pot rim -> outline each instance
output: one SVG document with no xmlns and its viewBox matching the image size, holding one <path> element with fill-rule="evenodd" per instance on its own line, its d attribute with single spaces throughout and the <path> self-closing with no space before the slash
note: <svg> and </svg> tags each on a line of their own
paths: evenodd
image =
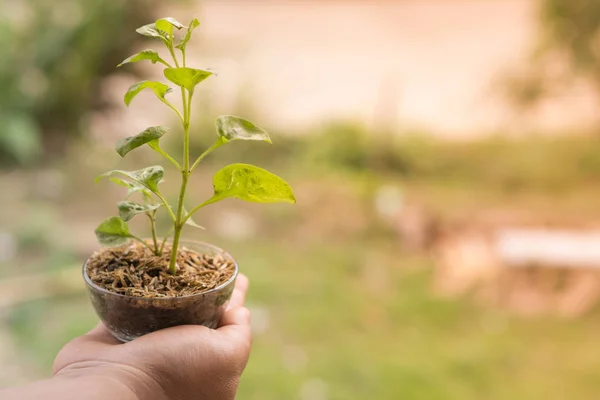
<svg viewBox="0 0 600 400">
<path fill-rule="evenodd" d="M 89 258 L 83 263 L 82 272 L 85 283 L 91 288 L 102 293 L 118 297 L 152 301 L 172 301 L 182 299 L 186 299 L 206 295 L 220 290 L 228 286 L 237 278 L 239 271 L 239 267 L 236 259 L 231 254 L 219 247 L 206 242 L 191 240 L 181 240 L 180 243 L 185 244 L 197 245 L 211 248 L 226 257 L 232 260 L 234 265 L 234 272 L 230 278 L 225 282 L 207 291 L 189 295 L 173 297 L 142 297 L 126 295 L 110 291 L 95 284 L 88 275 L 86 266 Z"/>
</svg>

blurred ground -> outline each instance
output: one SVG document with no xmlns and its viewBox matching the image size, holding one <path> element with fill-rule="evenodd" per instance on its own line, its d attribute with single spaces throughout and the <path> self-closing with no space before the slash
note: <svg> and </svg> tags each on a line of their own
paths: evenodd
<svg viewBox="0 0 600 400">
<path fill-rule="evenodd" d="M 275 146 L 262 148 L 260 155 L 244 144 L 223 151 L 222 158 L 206 165 L 194 182 L 193 198 L 202 199 L 210 188 L 205 176 L 231 158 L 259 163 L 290 179 L 298 194 L 298 204 L 267 207 L 232 201 L 209 208 L 198 219 L 208 227 L 207 232 L 187 232 L 190 237 L 215 243 L 232 251 L 253 283 L 249 301 L 254 313 L 256 347 L 241 386 L 240 398 L 259 399 L 299 398 L 304 399 L 396 398 L 427 399 L 499 399 L 532 398 L 563 399 L 566 393 L 577 399 L 594 399 L 598 389 L 598 347 L 595 333 L 600 327 L 600 316 L 596 310 L 574 321 L 551 316 L 519 317 L 505 311 L 473 305 L 468 299 L 442 300 L 431 292 L 433 262 L 429 254 L 406 250 L 394 227 L 394 220 L 377 210 L 377 197 L 383 187 L 399 187 L 403 203 L 420 203 L 446 221 L 464 221 L 488 210 L 544 216 L 550 221 L 588 221 L 600 216 L 593 203 L 599 188 L 586 178 L 596 170 L 576 169 L 560 179 L 553 173 L 552 164 L 570 142 L 575 150 L 562 156 L 575 165 L 582 164 L 584 148 L 597 154 L 600 144 L 594 138 L 530 144 L 547 150 L 538 156 L 539 172 L 530 177 L 520 173 L 521 161 L 516 156 L 504 161 L 501 176 L 481 169 L 472 177 L 479 160 L 472 155 L 482 153 L 487 146 L 494 149 L 496 163 L 504 159 L 502 151 L 514 154 L 533 152 L 525 142 L 494 144 L 488 141 L 470 145 L 433 143 L 420 147 L 418 161 L 407 161 L 406 172 L 385 164 L 363 170 L 360 152 L 347 162 L 327 163 L 340 152 L 313 157 L 314 152 L 327 152 L 316 140 L 288 143 L 274 134 Z M 53 177 L 36 171 L 1 175 L 3 186 L 10 182 L 12 204 L 4 197 L 2 221 L 15 221 L 9 231 L 18 251 L 2 263 L 4 276 L 77 266 L 96 245 L 92 234 L 96 222 L 112 213 L 113 203 L 122 196 L 107 183 L 76 188 L 105 167 L 88 161 L 96 157 L 89 154 L 75 154 L 55 167 Z M 6 312 L 4 320 L 25 361 L 37 367 L 25 369 L 29 378 L 46 375 L 56 351 L 70 338 L 94 326 L 96 319 L 84 295 L 24 303 Z M 439 181 L 418 166 L 422 159 L 431 159 L 440 147 L 452 160 L 439 159 L 448 176 Z M 44 192 L 32 184 L 42 178 L 65 182 L 59 192 Z M 416 145 L 405 142 L 393 159 L 399 160 Z M 354 150 L 376 153 L 377 147 L 365 146 Z M 33 210 L 40 202 L 53 205 L 50 209 Z M 96 155 L 100 160 L 116 157 L 108 152 Z M 297 169 L 298 160 L 304 160 L 302 172 Z M 137 157 L 153 158 L 143 150 Z M 322 135 L 335 136 L 334 130 Z M 18 271 L 8 268 L 18 264 Z"/>
<path fill-rule="evenodd" d="M 198 61 L 223 72 L 223 79 L 216 80 L 213 100 L 228 107 L 241 89 L 260 93 L 260 97 L 249 100 L 256 111 L 272 125 L 303 130 L 332 117 L 362 121 L 377 130 L 421 130 L 446 138 L 463 139 L 508 130 L 555 133 L 564 129 L 586 129 L 598 111 L 595 94 L 587 82 L 573 82 L 567 92 L 547 99 L 536 109 L 525 115 L 513 112 L 498 95 L 506 87 L 505 76 L 529 60 L 539 38 L 538 1 L 319 1 L 260 1 L 205 1 L 197 8 L 203 17 L 203 40 Z M 552 69 L 563 68 L 558 61 Z"/>
</svg>

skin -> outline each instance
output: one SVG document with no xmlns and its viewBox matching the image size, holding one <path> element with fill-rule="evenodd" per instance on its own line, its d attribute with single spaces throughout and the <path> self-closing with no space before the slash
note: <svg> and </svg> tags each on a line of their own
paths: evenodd
<svg viewBox="0 0 600 400">
<path fill-rule="evenodd" d="M 37 399 L 60 400 L 81 399 L 98 400 L 102 399 L 123 400 L 234 400 L 239 380 L 248 360 L 252 341 L 250 325 L 250 313 L 244 306 L 249 280 L 240 274 L 237 279 L 235 289 L 228 307 L 224 314 L 219 328 L 215 330 L 200 326 L 180 326 L 151 333 L 128 343 L 118 342 L 101 324 L 88 333 L 69 342 L 59 353 L 55 360 L 52 378 L 20 387 L 0 391 L 0 398 L 7 400 L 29 400 Z"/>
</svg>

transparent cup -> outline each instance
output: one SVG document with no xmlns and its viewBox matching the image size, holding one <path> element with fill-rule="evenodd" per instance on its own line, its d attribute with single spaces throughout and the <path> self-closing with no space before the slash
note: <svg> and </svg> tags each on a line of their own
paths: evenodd
<svg viewBox="0 0 600 400">
<path fill-rule="evenodd" d="M 193 241 L 181 241 L 181 244 L 198 253 L 213 256 L 220 255 L 234 264 L 234 273 L 228 281 L 217 287 L 205 292 L 181 297 L 153 298 L 134 297 L 115 293 L 100 287 L 91 281 L 86 270 L 87 260 L 83 267 L 83 276 L 94 308 L 100 319 L 110 332 L 120 341 L 127 342 L 145 334 L 169 327 L 184 325 L 201 325 L 211 328 L 216 328 L 233 291 L 238 273 L 238 264 L 232 256 L 220 248 L 206 243 Z"/>
</svg>

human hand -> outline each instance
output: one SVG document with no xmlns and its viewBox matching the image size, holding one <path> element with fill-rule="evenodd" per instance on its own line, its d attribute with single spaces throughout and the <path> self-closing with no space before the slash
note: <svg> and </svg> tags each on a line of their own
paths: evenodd
<svg viewBox="0 0 600 400">
<path fill-rule="evenodd" d="M 229 304 L 223 316 L 218 329 L 214 330 L 201 326 L 179 326 L 151 333 L 127 343 L 122 343 L 113 337 L 103 325 L 98 326 L 87 334 L 77 338 L 65 345 L 56 358 L 53 370 L 56 377 L 99 377 L 105 382 L 112 382 L 123 391 L 122 399 L 167 400 L 205 399 L 210 400 L 234 400 L 240 376 L 248 361 L 251 344 L 250 313 L 244 306 L 249 280 L 241 273 L 237 278 L 236 285 Z"/>
</svg>

